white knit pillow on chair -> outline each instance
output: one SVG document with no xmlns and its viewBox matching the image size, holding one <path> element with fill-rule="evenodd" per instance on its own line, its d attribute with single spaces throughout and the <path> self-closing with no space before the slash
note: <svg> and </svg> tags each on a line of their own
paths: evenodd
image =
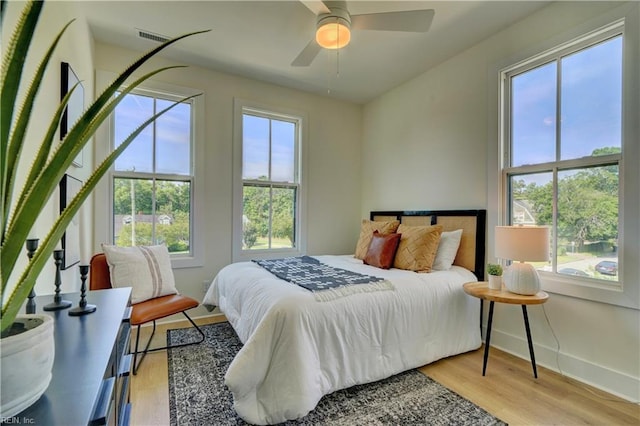
<svg viewBox="0 0 640 426">
<path fill-rule="evenodd" d="M 131 304 L 139 303 L 154 298 L 177 293 L 175 282 L 168 251 L 166 245 L 125 247 L 120 247 L 103 244 L 102 247 L 106 257 L 110 272 L 112 287 L 132 287 Z"/>
</svg>

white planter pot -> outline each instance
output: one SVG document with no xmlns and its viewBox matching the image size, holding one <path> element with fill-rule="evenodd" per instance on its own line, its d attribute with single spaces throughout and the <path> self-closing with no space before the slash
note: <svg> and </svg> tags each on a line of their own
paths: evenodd
<svg viewBox="0 0 640 426">
<path fill-rule="evenodd" d="M 25 322 L 28 331 L 0 339 L 1 369 L 1 400 L 0 415 L 2 419 L 11 418 L 37 401 L 47 388 L 50 382 L 53 363 L 55 354 L 54 337 L 54 322 L 52 316 L 40 314 L 33 314 L 29 315 L 18 315 L 15 322 Z"/>
<path fill-rule="evenodd" d="M 492 275 L 488 275 L 489 283 L 489 289 L 494 290 L 501 290 L 502 286 L 502 276 Z"/>
</svg>

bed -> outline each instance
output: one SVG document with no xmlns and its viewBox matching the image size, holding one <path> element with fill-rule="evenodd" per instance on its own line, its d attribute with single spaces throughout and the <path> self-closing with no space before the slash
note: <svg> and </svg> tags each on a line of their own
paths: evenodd
<svg viewBox="0 0 640 426">
<path fill-rule="evenodd" d="M 207 308 L 219 307 L 235 330 L 243 344 L 225 375 L 225 383 L 232 393 L 236 411 L 245 421 L 256 424 L 272 424 L 302 417 L 312 410 L 324 395 L 358 384 L 368 383 L 451 356 L 479 348 L 481 344 L 479 321 L 480 305 L 462 290 L 463 283 L 484 278 L 485 229 L 486 215 L 484 210 L 441 210 L 437 211 L 376 211 L 370 213 L 370 221 L 381 222 L 397 220 L 405 226 L 440 225 L 444 232 L 462 229 L 462 236 L 451 269 L 420 273 L 396 268 L 382 269 L 368 265 L 353 255 L 325 255 L 311 257 L 325 265 L 379 278 L 393 284 L 389 290 L 359 292 L 327 301 L 318 301 L 311 291 L 277 277 L 255 262 L 241 262 L 228 265 L 219 272 L 206 294 L 203 303 Z"/>
</svg>

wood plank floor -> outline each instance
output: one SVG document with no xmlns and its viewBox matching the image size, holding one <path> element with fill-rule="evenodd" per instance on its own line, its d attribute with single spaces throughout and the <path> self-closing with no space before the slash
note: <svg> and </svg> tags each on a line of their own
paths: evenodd
<svg viewBox="0 0 640 426">
<path fill-rule="evenodd" d="M 621 399 L 565 377 L 539 366 L 537 380 L 533 378 L 530 362 L 492 348 L 485 377 L 481 376 L 482 362 L 482 349 L 438 361 L 419 370 L 445 386 L 468 399 L 511 425 L 640 425 L 640 406 Z M 166 350 L 148 354 L 131 383 L 132 425 L 156 426 L 169 424 L 168 373 Z M 190 325 L 186 322 L 158 326 L 153 345 L 160 346 L 166 343 L 166 328 L 178 328 Z M 210 317 L 197 320 L 199 324 L 224 321 L 224 317 Z M 143 327 L 143 339 L 149 330 Z"/>
</svg>

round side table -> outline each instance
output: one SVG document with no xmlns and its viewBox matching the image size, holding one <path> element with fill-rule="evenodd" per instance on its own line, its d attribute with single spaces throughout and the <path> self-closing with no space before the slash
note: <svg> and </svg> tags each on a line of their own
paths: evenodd
<svg viewBox="0 0 640 426">
<path fill-rule="evenodd" d="M 465 293 L 483 300 L 488 300 L 490 303 L 483 362 L 483 370 L 482 375 L 485 375 L 489 351 L 494 303 L 516 304 L 521 305 L 524 320 L 534 377 L 537 378 L 537 371 L 532 340 L 531 335 L 526 306 L 528 305 L 543 304 L 548 300 L 549 296 L 546 292 L 541 291 L 534 295 L 522 295 L 510 292 L 503 289 L 499 290 L 491 290 L 488 286 L 488 282 L 470 282 L 463 285 Z"/>
</svg>

